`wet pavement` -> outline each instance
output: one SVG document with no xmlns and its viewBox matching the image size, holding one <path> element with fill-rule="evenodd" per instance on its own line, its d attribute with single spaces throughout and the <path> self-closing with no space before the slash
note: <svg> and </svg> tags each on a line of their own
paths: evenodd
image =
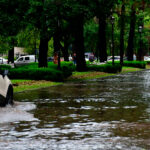
<svg viewBox="0 0 150 150">
<path fill-rule="evenodd" d="M 0 150 L 149 150 L 150 148 L 150 71 L 143 71 L 139 72 L 136 72 L 104 78 L 72 83 L 65 83 L 67 84 L 52 87 L 38 90 L 15 94 L 15 103 L 14 107 L 8 106 L 5 108 L 0 108 Z"/>
</svg>

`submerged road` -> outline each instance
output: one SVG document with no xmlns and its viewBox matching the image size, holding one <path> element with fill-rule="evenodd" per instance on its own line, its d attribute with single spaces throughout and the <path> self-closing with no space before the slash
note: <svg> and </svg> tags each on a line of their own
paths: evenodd
<svg viewBox="0 0 150 150">
<path fill-rule="evenodd" d="M 150 70 L 146 71 L 134 72 L 110 77 L 85 81 L 71 83 L 38 90 L 15 94 L 15 103 L 14 107 L 8 106 L 5 108 L 0 108 L 0 150 L 143 150 L 150 150 Z"/>
</svg>

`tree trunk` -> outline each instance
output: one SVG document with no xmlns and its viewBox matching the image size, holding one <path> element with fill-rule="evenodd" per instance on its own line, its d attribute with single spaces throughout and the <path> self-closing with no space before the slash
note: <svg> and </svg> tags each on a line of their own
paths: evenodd
<svg viewBox="0 0 150 150">
<path fill-rule="evenodd" d="M 141 34 L 140 32 L 140 34 L 139 47 L 138 49 L 137 58 L 138 61 L 143 61 L 144 60 L 143 51 L 142 44 L 143 46 L 142 41 L 141 37 L 142 39 Z"/>
<path fill-rule="evenodd" d="M 142 32 L 138 33 L 140 34 L 139 47 L 137 55 L 137 60 L 140 61 L 144 61 L 144 54 L 143 45 L 142 36 Z M 145 2 L 146 1 L 142 0 L 141 5 L 139 9 L 143 11 L 144 14 L 145 6 Z M 139 24 L 142 28 L 143 31 L 144 23 L 144 18 L 142 18 L 144 17 L 140 18 L 140 22 L 139 23 L 141 24 Z"/>
<path fill-rule="evenodd" d="M 43 36 L 41 36 L 40 39 L 39 54 L 39 67 L 48 67 L 47 57 L 48 47 L 48 41 L 49 41 L 47 37 Z"/>
<path fill-rule="evenodd" d="M 63 51 L 64 61 L 69 61 L 68 46 L 69 48 L 68 38 L 65 37 L 64 42 L 64 46 Z"/>
<path fill-rule="evenodd" d="M 46 22 L 47 22 L 46 15 L 44 15 L 44 6 L 45 0 L 42 0 L 42 4 L 43 3 L 41 10 L 42 8 L 41 13 L 42 11 L 40 23 L 41 24 L 40 28 L 41 26 L 40 31 L 40 38 L 39 53 L 39 61 L 38 66 L 41 67 L 48 67 L 47 55 L 48 51 L 48 40 L 49 42 L 48 28 Z"/>
<path fill-rule="evenodd" d="M 76 55 L 76 60 L 77 66 L 76 66 L 78 71 L 85 71 L 86 69 L 86 65 L 84 53 L 84 44 L 83 29 L 83 25 L 84 25 L 83 21 L 84 17 L 80 15 L 81 16 L 76 16 L 73 21 L 73 35 L 75 39 L 74 40 L 74 44 Z"/>
<path fill-rule="evenodd" d="M 60 63 L 60 54 L 61 48 L 60 41 L 60 37 L 59 39 L 60 35 L 58 34 L 60 34 L 57 29 L 56 32 L 54 34 L 54 44 L 53 42 L 54 46 L 54 56 L 58 57 L 57 58 L 58 69 L 60 69 L 61 68 Z"/>
<path fill-rule="evenodd" d="M 129 61 L 132 61 L 133 59 L 134 50 L 133 52 L 134 46 L 134 41 L 135 31 L 136 17 L 136 12 L 134 7 L 132 4 L 132 9 L 130 19 L 131 17 L 130 25 L 130 29 L 128 41 L 127 53 L 127 57 Z"/>
<path fill-rule="evenodd" d="M 12 46 L 11 50 L 8 51 L 8 65 L 11 61 L 11 63 L 14 63 L 14 49 L 15 41 L 13 37 L 11 39 L 11 48 Z"/>
<path fill-rule="evenodd" d="M 11 63 L 14 63 L 14 46 L 12 49 L 8 51 L 8 65 L 11 61 Z"/>
<path fill-rule="evenodd" d="M 106 18 L 104 15 L 103 17 L 99 17 L 99 32 L 98 37 L 99 35 L 98 45 L 98 49 L 99 53 L 98 53 L 100 61 L 101 62 L 107 61 L 107 55 L 106 40 Z"/>
<path fill-rule="evenodd" d="M 124 36 L 125 22 L 125 6 L 123 3 L 121 10 L 121 24 L 120 37 L 120 64 L 123 65 L 123 61 L 124 51 Z"/>
</svg>

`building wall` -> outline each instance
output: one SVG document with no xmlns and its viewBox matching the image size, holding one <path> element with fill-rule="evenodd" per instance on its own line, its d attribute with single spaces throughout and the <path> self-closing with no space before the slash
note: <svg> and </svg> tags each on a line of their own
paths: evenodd
<svg viewBox="0 0 150 150">
<path fill-rule="evenodd" d="M 14 57 L 18 57 L 24 55 L 28 54 L 24 51 L 25 49 L 21 47 L 14 47 Z"/>
</svg>

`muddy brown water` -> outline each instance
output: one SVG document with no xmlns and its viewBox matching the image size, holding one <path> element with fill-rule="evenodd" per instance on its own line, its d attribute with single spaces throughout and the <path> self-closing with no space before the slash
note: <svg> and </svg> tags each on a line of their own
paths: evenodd
<svg viewBox="0 0 150 150">
<path fill-rule="evenodd" d="M 5 108 L 0 108 L 0 150 L 149 150 L 150 148 L 150 71 L 142 71 L 104 78 L 72 83 L 66 83 L 62 85 L 52 87 L 38 90 L 15 94 L 15 103 L 14 107 L 8 106 Z"/>
</svg>

